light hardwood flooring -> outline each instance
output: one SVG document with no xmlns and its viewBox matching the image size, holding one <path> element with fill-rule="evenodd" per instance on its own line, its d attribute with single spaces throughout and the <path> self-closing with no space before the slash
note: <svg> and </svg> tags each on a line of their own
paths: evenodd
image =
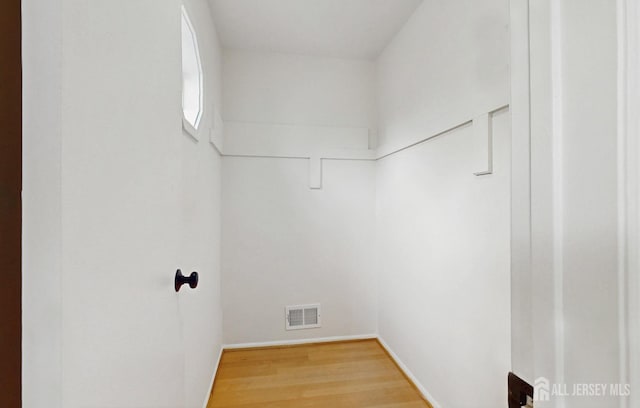
<svg viewBox="0 0 640 408">
<path fill-rule="evenodd" d="M 373 339 L 356 341 L 313 344 L 281 347 L 224 351 L 207 408 L 269 408 L 310 407 L 333 408 L 346 407 L 405 408 L 432 407 L 421 396 L 415 387 L 404 375 L 377 341 Z"/>
</svg>

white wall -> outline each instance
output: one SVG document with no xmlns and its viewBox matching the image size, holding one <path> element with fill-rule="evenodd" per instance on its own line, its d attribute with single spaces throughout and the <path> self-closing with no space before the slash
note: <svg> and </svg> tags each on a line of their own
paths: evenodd
<svg viewBox="0 0 640 408">
<path fill-rule="evenodd" d="M 433 399 L 443 407 L 494 407 L 504 403 L 506 388 L 506 373 L 510 370 L 509 222 L 509 112 L 504 110 L 493 118 L 495 152 L 494 175 L 477 178 L 473 174 L 478 153 L 471 148 L 473 133 L 471 126 L 460 129 L 379 162 L 377 169 L 377 232 L 376 263 L 379 274 L 379 333 L 427 390 Z"/>
<path fill-rule="evenodd" d="M 224 157 L 223 203 L 223 271 L 224 335 L 225 343 L 259 342 L 319 337 L 370 334 L 376 332 L 375 299 L 376 290 L 371 252 L 373 247 L 375 190 L 374 185 L 374 165 L 370 162 L 342 161 L 323 161 L 323 189 L 311 190 L 308 185 L 308 160 L 300 159 L 239 158 Z M 322 306 L 322 328 L 292 331 L 285 331 L 284 306 L 320 302 Z"/>
<path fill-rule="evenodd" d="M 376 262 L 379 278 L 379 333 L 427 390 L 435 403 L 443 407 L 497 407 L 506 404 L 506 375 L 510 368 L 510 210 L 510 114 L 504 110 L 493 116 L 494 174 L 480 178 L 473 175 L 482 161 L 472 126 L 466 126 L 379 161 L 377 168 L 377 231 Z M 509 102 L 509 74 L 508 2 L 502 1 L 426 1 L 378 59 L 378 91 L 381 146 L 401 146 Z"/>
<path fill-rule="evenodd" d="M 458 123 L 508 103 L 509 82 L 508 59 L 509 44 L 508 29 L 508 2 L 504 0 L 475 1 L 471 0 L 429 0 L 422 4 L 380 56 L 377 63 L 378 79 L 379 145 L 403 145 L 430 130 L 441 130 L 442 124 Z"/>
<path fill-rule="evenodd" d="M 225 157 L 223 161 L 223 267 L 224 339 L 226 344 L 376 333 L 375 282 L 372 275 L 371 251 L 373 243 L 374 205 L 374 167 L 372 162 L 322 160 L 322 190 L 309 190 L 309 160 L 293 159 Z M 367 148 L 367 131 L 375 132 L 375 65 L 372 61 L 335 59 L 292 55 L 225 51 L 223 72 L 224 82 L 223 98 L 225 127 L 235 131 L 228 133 L 225 142 L 235 153 L 241 154 L 257 147 L 275 152 L 296 148 L 309 158 L 314 149 L 324 147 Z M 317 302 L 322 304 L 322 328 L 285 332 L 284 306 Z"/>
<path fill-rule="evenodd" d="M 362 127 L 370 129 L 372 138 L 375 137 L 376 120 L 375 103 L 375 64 L 370 61 L 269 53 L 257 53 L 225 50 L 223 72 L 224 79 L 223 94 L 224 103 L 223 114 L 225 122 L 247 122 L 251 123 L 343 127 Z"/>
<path fill-rule="evenodd" d="M 217 364 L 222 342 L 221 261 L 221 188 L 222 158 L 210 141 L 210 134 L 221 130 L 219 117 L 222 103 L 221 67 L 222 63 L 221 50 L 207 0 L 186 0 L 184 3 L 197 36 L 203 70 L 204 110 L 197 132 L 198 143 L 184 131 L 182 137 L 182 247 L 180 264 L 185 274 L 195 270 L 199 272 L 200 280 L 197 290 L 180 297 L 180 308 L 183 321 L 183 342 L 185 353 L 185 407 L 203 407 L 203 401 L 208 400 L 208 393 Z"/>
</svg>

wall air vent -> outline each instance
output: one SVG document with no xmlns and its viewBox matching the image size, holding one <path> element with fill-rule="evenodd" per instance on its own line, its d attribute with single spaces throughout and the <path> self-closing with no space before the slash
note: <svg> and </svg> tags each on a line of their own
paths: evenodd
<svg viewBox="0 0 640 408">
<path fill-rule="evenodd" d="M 286 330 L 292 330 L 314 328 L 321 327 L 320 310 L 320 304 L 309 304 L 307 305 L 286 306 L 285 311 Z"/>
</svg>

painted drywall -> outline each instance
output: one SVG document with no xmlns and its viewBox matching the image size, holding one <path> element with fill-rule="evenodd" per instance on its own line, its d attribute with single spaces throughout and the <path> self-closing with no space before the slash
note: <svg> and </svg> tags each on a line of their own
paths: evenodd
<svg viewBox="0 0 640 408">
<path fill-rule="evenodd" d="M 62 370 L 61 351 L 62 347 L 61 250 L 61 120 L 59 108 L 61 100 L 61 1 L 35 0 L 22 0 L 23 46 L 23 195 L 22 318 L 22 407 L 29 408 L 48 406 L 54 408 L 62 408 Z"/>
<path fill-rule="evenodd" d="M 375 333 L 375 282 L 372 278 L 370 253 L 373 243 L 374 205 L 374 165 L 370 162 L 334 161 L 322 160 L 322 190 L 310 190 L 310 162 L 306 159 L 289 159 L 225 157 L 223 161 L 223 271 L 224 343 L 243 343 Z M 230 130 L 224 143 L 234 152 L 242 153 L 258 148 L 274 151 L 295 147 L 304 154 L 322 148 L 367 148 L 375 129 L 375 66 L 371 61 L 327 58 L 269 53 L 228 51 L 224 53 L 223 113 L 226 128 Z M 317 302 L 322 304 L 322 328 L 297 331 L 285 331 L 284 306 Z"/>
<path fill-rule="evenodd" d="M 435 403 L 443 407 L 493 407 L 505 405 L 506 377 L 510 365 L 510 113 L 502 110 L 491 119 L 494 145 L 494 174 L 477 178 L 473 173 L 481 170 L 484 150 L 479 148 L 471 125 L 452 131 L 432 140 L 378 161 L 376 188 L 376 265 L 379 283 L 378 322 L 380 335 L 427 390 Z M 450 124 L 471 119 L 509 101 L 509 3 L 503 0 L 479 1 L 425 1 L 378 59 L 379 146 L 402 146 Z"/>
<path fill-rule="evenodd" d="M 220 51 L 206 1 L 192 0 L 186 2 L 201 36 L 206 92 L 201 138 L 198 144 L 182 131 L 180 101 L 180 2 L 174 0 L 91 4 L 70 0 L 43 3 L 29 0 L 24 2 L 25 105 L 24 168 L 23 402 L 25 407 L 162 406 L 201 407 L 206 400 L 221 343 L 220 264 L 220 222 L 221 158 L 209 140 L 209 132 L 221 104 Z M 173 275 L 177 267 L 201 272 L 201 283 L 196 291 L 173 292 Z"/>
<path fill-rule="evenodd" d="M 378 308 L 379 333 L 440 406 L 489 408 L 504 403 L 505 377 L 510 367 L 509 226 L 509 112 L 503 111 L 493 117 L 494 157 L 494 174 L 480 178 L 474 175 L 478 153 L 473 147 L 473 128 L 468 126 L 380 161 L 377 168 L 377 195 L 376 264 L 380 289 Z M 460 393 L 460 386 L 469 392 Z"/>
<path fill-rule="evenodd" d="M 431 0 L 423 3 L 381 55 L 377 62 L 378 79 L 379 145 L 405 145 L 451 123 L 458 123 L 508 103 L 509 94 L 508 69 L 509 41 L 508 31 L 509 13 L 507 0 L 474 1 L 470 0 Z"/>
<path fill-rule="evenodd" d="M 185 352 L 185 408 L 200 408 L 207 399 L 222 344 L 221 261 L 221 191 L 222 158 L 210 140 L 212 133 L 218 134 L 222 131 L 219 120 L 222 101 L 221 71 L 221 50 L 207 0 L 186 0 L 184 4 L 197 36 L 203 72 L 204 110 L 196 134 L 198 142 L 186 132 L 182 132 L 182 179 L 181 183 L 182 233 L 181 258 L 180 265 L 186 274 L 198 270 L 200 281 L 197 289 L 178 298 L 183 327 L 183 344 Z"/>
<path fill-rule="evenodd" d="M 262 124 L 369 128 L 373 144 L 376 125 L 375 98 L 375 65 L 372 61 L 328 58 L 270 53 L 245 52 L 225 50 L 223 69 L 223 115 L 225 122 L 257 123 Z"/>
<path fill-rule="evenodd" d="M 624 334 L 619 306 L 625 300 L 618 281 L 619 227 L 618 200 L 625 199 L 618 192 L 620 182 L 617 131 L 616 3 L 612 2 L 545 1 L 532 4 L 529 10 L 530 42 L 530 69 L 531 173 L 531 296 L 524 287 L 518 289 L 532 298 L 531 308 L 513 310 L 521 316 L 528 316 L 533 339 L 523 341 L 532 343 L 531 356 L 517 368 L 530 374 L 530 382 L 539 377 L 566 384 L 569 391 L 574 384 L 589 383 L 616 384 L 622 381 L 622 367 L 628 361 L 621 346 Z M 608 396 L 570 396 L 563 399 L 552 395 L 549 403 L 535 402 L 541 406 L 591 407 L 625 406 L 622 398 Z"/>
<path fill-rule="evenodd" d="M 310 190 L 308 184 L 309 160 L 224 157 L 223 164 L 223 270 L 224 343 L 246 343 L 376 333 L 376 283 L 374 278 L 372 253 L 375 216 L 374 162 L 323 160 L 322 190 Z M 322 328 L 285 331 L 285 306 L 320 302 L 322 309 Z"/>
</svg>

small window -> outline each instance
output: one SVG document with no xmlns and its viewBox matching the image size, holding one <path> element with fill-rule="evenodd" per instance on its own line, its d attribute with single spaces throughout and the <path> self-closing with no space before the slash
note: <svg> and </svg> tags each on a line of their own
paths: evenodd
<svg viewBox="0 0 640 408">
<path fill-rule="evenodd" d="M 185 126 L 186 130 L 193 133 L 198 127 L 202 115 L 203 105 L 203 100 L 202 93 L 203 85 L 201 64 L 195 31 L 184 7 L 182 7 L 182 73 L 183 77 L 182 92 L 182 104 L 184 119 L 190 126 Z"/>
</svg>

